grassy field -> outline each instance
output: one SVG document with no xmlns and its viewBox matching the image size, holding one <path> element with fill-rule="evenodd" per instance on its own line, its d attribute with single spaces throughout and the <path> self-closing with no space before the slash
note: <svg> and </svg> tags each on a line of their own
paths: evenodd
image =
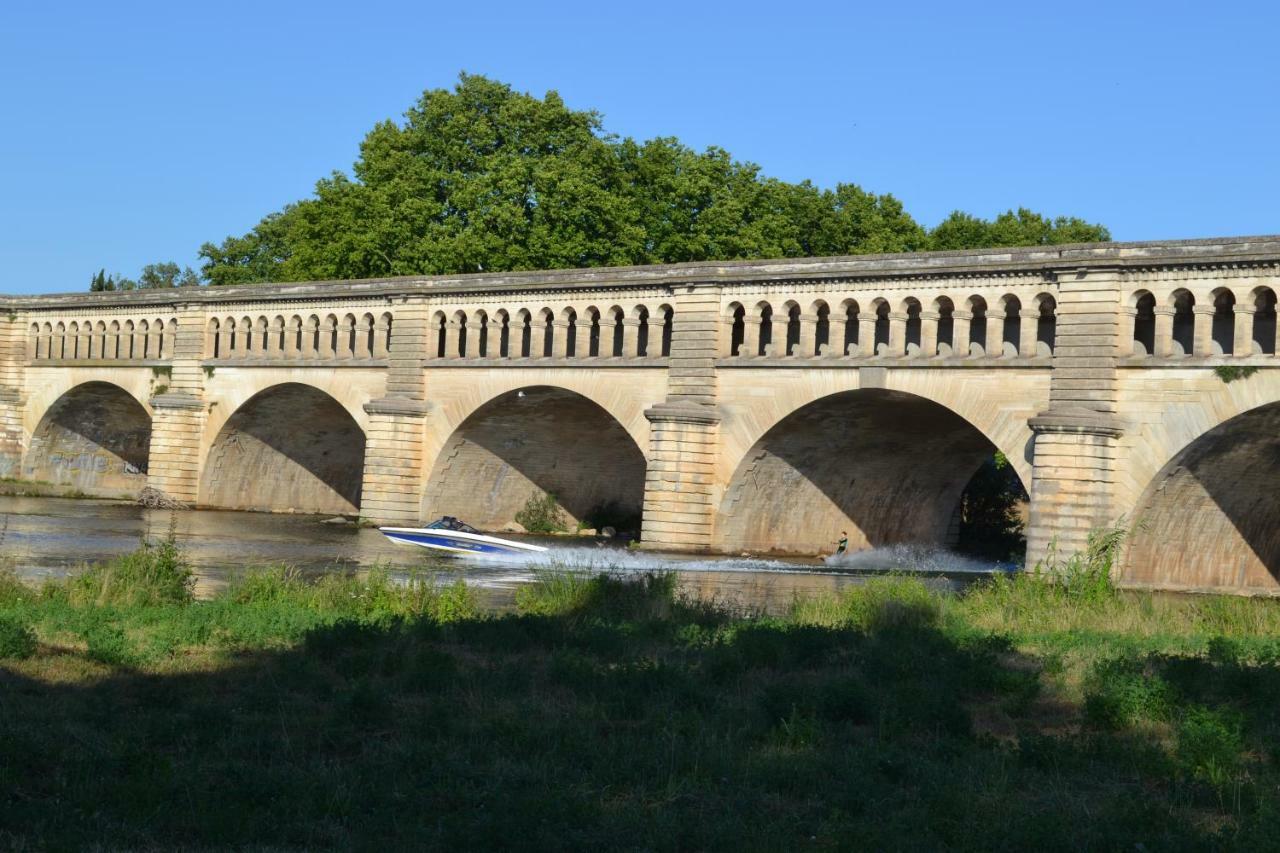
<svg viewBox="0 0 1280 853">
<path fill-rule="evenodd" d="M 797 601 L 785 617 L 767 617 L 683 599 L 667 575 L 619 579 L 554 573 L 519 591 L 517 614 L 485 615 L 462 583 L 330 575 L 312 584 L 283 568 L 250 573 L 212 601 L 194 602 L 180 552 L 162 543 L 39 590 L 0 578 L 0 846 L 17 849 L 472 849 L 1265 850 L 1280 845 L 1280 601 L 1117 594 L 1105 581 L 1105 555 L 1067 566 L 1058 584 L 1030 575 L 978 585 L 961 596 L 938 596 L 910 578 L 887 577 L 835 596 Z"/>
</svg>

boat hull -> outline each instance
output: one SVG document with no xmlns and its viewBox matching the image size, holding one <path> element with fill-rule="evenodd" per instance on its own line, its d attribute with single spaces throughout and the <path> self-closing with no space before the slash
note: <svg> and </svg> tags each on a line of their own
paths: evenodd
<svg viewBox="0 0 1280 853">
<path fill-rule="evenodd" d="M 470 555 L 483 556 L 528 554 L 546 552 L 545 547 L 485 535 L 430 528 L 396 528 L 384 527 L 379 530 L 392 541 L 402 544 L 408 544 L 458 555 Z"/>
</svg>

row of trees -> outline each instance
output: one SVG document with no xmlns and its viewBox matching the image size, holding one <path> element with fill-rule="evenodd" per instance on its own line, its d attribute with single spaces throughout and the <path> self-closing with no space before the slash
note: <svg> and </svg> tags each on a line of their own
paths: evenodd
<svg viewBox="0 0 1280 853">
<path fill-rule="evenodd" d="M 199 276 L 189 267 L 181 267 L 172 261 L 145 265 L 137 279 L 132 279 L 116 274 L 107 275 L 104 268 L 91 277 L 90 292 L 113 291 L 129 291 L 133 290 L 193 286 L 201 283 Z"/>
<path fill-rule="evenodd" d="M 598 112 L 570 110 L 554 91 L 540 99 L 484 77 L 463 74 L 453 90 L 428 90 L 407 113 L 404 124 L 382 121 L 365 136 L 351 177 L 338 171 L 317 183 L 314 195 L 266 216 L 248 233 L 201 246 L 202 278 L 212 285 L 406 275 L 874 253 L 1109 240 L 1106 228 L 1075 218 L 1048 218 L 1023 208 L 989 221 L 957 211 L 932 230 L 920 226 L 893 195 L 869 193 L 853 183 L 827 189 L 765 177 L 757 165 L 736 161 L 721 147 L 698 152 L 667 136 L 642 142 L 605 133 Z"/>
</svg>

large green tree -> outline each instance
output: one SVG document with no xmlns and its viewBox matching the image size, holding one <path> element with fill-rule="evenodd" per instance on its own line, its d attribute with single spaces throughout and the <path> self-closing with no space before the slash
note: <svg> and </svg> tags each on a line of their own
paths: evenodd
<svg viewBox="0 0 1280 853">
<path fill-rule="evenodd" d="M 202 246 L 203 276 L 212 284 L 357 278 L 377 276 L 870 253 L 1101 240 L 1109 236 L 1104 228 L 1074 219 L 1049 220 L 1024 209 L 989 222 L 957 212 L 931 233 L 919 225 L 893 196 L 872 194 L 851 183 L 826 189 L 764 177 L 757 165 L 736 161 L 720 147 L 698 152 L 669 137 L 639 142 L 607 135 L 596 112 L 570 110 L 554 91 L 540 99 L 484 77 L 463 74 L 453 90 L 428 90 L 400 124 L 384 120 L 365 137 L 351 176 L 337 172 L 317 183 L 315 195 L 267 216 L 247 234 Z"/>
</svg>

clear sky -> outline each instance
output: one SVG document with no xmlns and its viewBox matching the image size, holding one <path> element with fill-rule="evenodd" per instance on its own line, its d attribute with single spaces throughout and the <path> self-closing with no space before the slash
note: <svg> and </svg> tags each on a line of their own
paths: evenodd
<svg viewBox="0 0 1280 853">
<path fill-rule="evenodd" d="M 618 3 L 388 2 L 66 2 L 7 0 L 0 9 L 0 293 L 80 290 L 99 267 L 134 277 L 146 262 L 170 260 L 195 266 L 200 243 L 247 231 L 261 216 L 309 193 L 317 177 L 349 168 L 361 137 L 377 120 L 399 117 L 424 89 L 452 86 L 459 71 L 482 73 L 538 94 L 556 88 L 571 106 L 601 110 L 608 131 L 642 138 L 672 134 L 695 148 L 716 144 L 778 177 L 830 186 L 841 180 L 899 196 L 917 219 L 930 226 L 958 207 L 987 217 L 1016 206 L 1101 221 L 1121 240 L 1280 233 L 1280 6 L 1263 2 L 956 3 L 950 2 Z"/>
</svg>

